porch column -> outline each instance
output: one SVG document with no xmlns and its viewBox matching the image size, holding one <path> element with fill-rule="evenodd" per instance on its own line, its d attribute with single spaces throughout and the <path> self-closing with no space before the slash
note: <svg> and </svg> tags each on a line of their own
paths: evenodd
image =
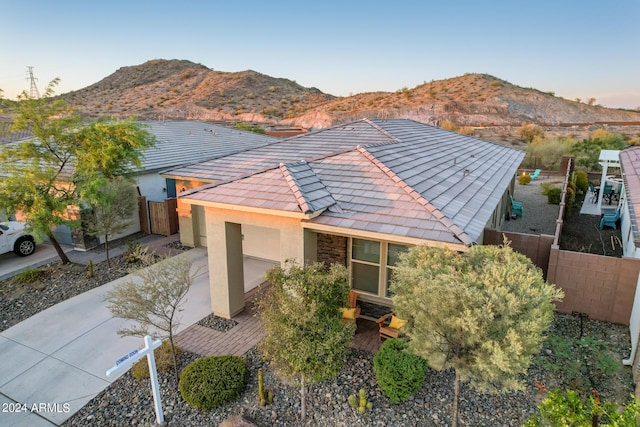
<svg viewBox="0 0 640 427">
<path fill-rule="evenodd" d="M 211 305 L 213 313 L 219 317 L 230 318 L 244 310 L 244 279 L 241 224 L 226 222 L 207 211 L 207 224 L 208 252 L 210 284 Z"/>
<path fill-rule="evenodd" d="M 600 163 L 602 167 L 602 174 L 600 184 L 600 188 L 598 196 L 598 212 L 601 212 L 601 207 L 603 196 L 604 189 L 606 181 L 606 178 L 608 170 L 608 163 L 609 162 L 605 161 Z"/>
</svg>

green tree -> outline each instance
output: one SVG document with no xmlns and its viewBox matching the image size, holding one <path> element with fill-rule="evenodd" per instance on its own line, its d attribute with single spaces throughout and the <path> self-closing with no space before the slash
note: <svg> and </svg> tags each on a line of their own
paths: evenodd
<svg viewBox="0 0 640 427">
<path fill-rule="evenodd" d="M 552 320 L 554 308 L 553 302 L 564 296 L 555 286 L 546 284 L 541 273 L 526 256 L 515 252 L 506 244 L 500 247 L 479 245 L 472 247 L 462 254 L 451 250 L 423 246 L 415 247 L 403 254 L 395 272 L 391 287 L 394 303 L 398 316 L 408 320 L 404 330 L 410 338 L 409 347 L 412 352 L 428 359 L 431 367 L 437 370 L 453 368 L 455 372 L 452 425 L 457 427 L 458 399 L 461 381 L 466 381 L 475 389 L 485 392 L 494 392 L 523 388 L 518 376 L 526 372 L 532 358 L 540 349 L 544 338 L 542 334 Z"/>
<path fill-rule="evenodd" d="M 354 331 L 355 325 L 342 323 L 340 309 L 346 306 L 349 290 L 347 269 L 343 266 L 335 264 L 327 271 L 322 262 L 300 267 L 295 261 L 288 260 L 284 268 L 276 267 L 268 271 L 266 277 L 271 284 L 264 297 L 257 301 L 259 321 L 266 336 L 258 346 L 266 357 L 271 360 L 279 376 L 300 386 L 301 400 L 301 417 L 304 422 L 306 415 L 306 386 L 319 381 L 336 377 L 344 362 Z"/>
<path fill-rule="evenodd" d="M 154 264 L 155 260 L 151 254 L 142 254 L 143 263 L 146 267 L 139 270 L 134 274 L 142 280 L 129 279 L 119 283 L 105 296 L 109 309 L 114 316 L 135 322 L 133 326 L 118 330 L 118 334 L 125 336 L 139 336 L 143 337 L 149 334 L 158 334 L 159 338 L 164 339 L 168 338 L 171 346 L 176 384 L 179 382 L 176 355 L 176 349 L 174 343 L 174 335 L 179 325 L 178 313 L 182 311 L 182 304 L 197 272 L 191 272 L 191 262 L 185 254 L 166 259 Z"/>
<path fill-rule="evenodd" d="M 84 201 L 88 202 L 93 207 L 93 211 L 86 222 L 86 230 L 89 234 L 104 238 L 107 264 L 110 268 L 109 241 L 112 236 L 124 230 L 133 223 L 132 215 L 136 212 L 138 196 L 135 186 L 123 177 L 116 177 L 109 180 L 93 181 L 92 187 L 85 187 L 82 196 Z"/>
<path fill-rule="evenodd" d="M 68 215 L 68 207 L 80 205 L 80 196 L 85 186 L 95 186 L 95 180 L 109 179 L 122 174 L 141 163 L 142 150 L 153 145 L 154 139 L 141 124 L 132 120 L 107 122 L 100 120 L 85 124 L 77 111 L 70 107 L 61 100 L 52 100 L 54 86 L 58 83 L 57 79 L 49 84 L 42 98 L 31 98 L 25 91 L 18 97 L 17 114 L 13 126 L 14 131 L 30 129 L 35 138 L 18 144 L 8 144 L 0 147 L 0 174 L 3 178 L 0 182 L 0 208 L 12 213 L 20 212 L 38 237 L 49 237 L 63 264 L 70 261 L 53 235 L 54 226 L 64 224 L 74 227 L 79 223 Z"/>
<path fill-rule="evenodd" d="M 575 155 L 577 164 L 586 167 L 590 170 L 600 170 L 600 166 L 598 161 L 601 150 L 623 150 L 627 145 L 622 135 L 610 133 L 602 129 L 598 129 L 588 138 L 578 142 L 572 147 L 572 154 Z"/>
</svg>

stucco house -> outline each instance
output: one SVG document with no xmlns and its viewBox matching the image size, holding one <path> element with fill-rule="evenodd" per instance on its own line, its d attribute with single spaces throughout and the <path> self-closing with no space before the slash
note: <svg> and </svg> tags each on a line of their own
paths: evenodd
<svg viewBox="0 0 640 427">
<path fill-rule="evenodd" d="M 482 244 L 485 227 L 499 228 L 506 215 L 517 169 L 524 155 L 522 151 L 406 119 L 380 120 L 365 119 L 286 139 L 276 143 L 165 172 L 164 177 L 176 180 L 182 244 L 207 246 L 213 313 L 229 318 L 244 309 L 243 257 L 248 255 L 281 263 L 290 258 L 308 261 L 339 262 L 349 267 L 352 288 L 358 291 L 360 300 L 390 306 L 388 282 L 399 253 L 409 246 L 422 244 L 447 247 L 462 251 L 474 244 Z"/>
<path fill-rule="evenodd" d="M 216 158 L 238 152 L 267 145 L 279 141 L 277 138 L 200 121 L 153 121 L 141 122 L 156 139 L 155 145 L 143 152 L 141 165 L 131 171 L 130 176 L 147 202 L 163 202 L 166 198 L 176 198 L 176 186 L 174 181 L 160 176 L 159 172 L 168 168 Z M 89 249 L 103 240 L 92 238 L 77 230 L 74 234 L 66 225 L 56 227 L 55 236 L 61 244 L 73 245 L 76 249 L 83 250 Z M 150 218 L 137 213 L 132 218 L 133 224 L 113 238 L 123 237 L 140 231 L 143 227 L 142 221 L 150 222 Z M 68 167 L 61 177 L 69 179 L 73 172 L 72 165 Z M 29 136 L 12 143 L 18 144 L 34 137 Z M 80 215 L 78 208 L 71 208 L 74 216 Z"/>
</svg>

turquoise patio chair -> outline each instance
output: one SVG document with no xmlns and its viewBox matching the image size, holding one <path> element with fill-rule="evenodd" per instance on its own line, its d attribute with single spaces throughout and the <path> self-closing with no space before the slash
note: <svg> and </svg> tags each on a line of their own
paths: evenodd
<svg viewBox="0 0 640 427">
<path fill-rule="evenodd" d="M 537 169 L 530 175 L 532 180 L 536 180 L 539 176 L 541 172 L 541 170 L 539 169 Z"/>
<path fill-rule="evenodd" d="M 511 195 L 510 194 L 511 206 L 511 210 L 513 215 L 518 215 L 522 218 L 524 214 L 523 202 L 515 201 Z"/>
<path fill-rule="evenodd" d="M 600 223 L 600 229 L 602 229 L 606 226 L 612 227 L 615 230 L 617 230 L 617 221 L 620 220 L 620 209 L 617 209 L 615 213 L 604 213 Z"/>
</svg>

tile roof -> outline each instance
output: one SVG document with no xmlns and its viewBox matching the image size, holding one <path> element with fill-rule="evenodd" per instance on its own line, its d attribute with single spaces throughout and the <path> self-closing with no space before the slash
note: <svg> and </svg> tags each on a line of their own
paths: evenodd
<svg viewBox="0 0 640 427">
<path fill-rule="evenodd" d="M 313 159 L 355 148 L 359 144 L 369 144 L 393 141 L 394 138 L 367 120 L 363 120 L 288 138 L 276 143 L 220 158 L 168 170 L 163 173 L 164 176 L 197 179 L 201 181 L 224 181 L 278 167 L 279 163 L 287 163 Z"/>
<path fill-rule="evenodd" d="M 630 220 L 634 243 L 636 247 L 640 247 L 640 231 L 639 227 L 640 221 L 640 147 L 633 147 L 619 152 L 619 156 L 624 186 L 625 194 L 628 201 L 627 204 L 630 215 Z"/>
<path fill-rule="evenodd" d="M 201 169 L 209 177 L 217 176 L 222 182 L 189 191 L 180 196 L 193 200 L 221 201 L 233 204 L 230 193 L 220 200 L 215 197 L 224 188 L 238 190 L 238 184 L 251 191 L 236 204 L 263 207 L 269 205 L 276 209 L 307 213 L 325 211 L 308 222 L 451 243 L 473 244 L 479 238 L 516 171 L 524 155 L 521 151 L 409 120 L 396 119 L 387 121 L 365 120 L 293 138 L 267 146 L 208 162 L 202 167 L 181 168 L 181 172 L 194 173 Z M 289 195 L 298 202 L 296 211 L 289 198 L 275 201 L 272 196 L 274 192 L 286 190 L 282 182 L 269 181 L 264 187 L 251 189 L 256 177 L 277 178 L 277 171 L 289 188 Z M 270 167 L 277 158 L 287 162 L 305 155 L 307 162 L 298 161 Z M 342 151 L 321 155 L 320 151 L 328 152 L 343 147 Z M 323 146 L 313 151 L 312 144 L 321 142 Z M 219 165 L 223 171 L 211 170 Z M 249 161 L 255 153 L 253 164 Z M 331 139 L 335 131 L 336 140 Z M 355 147 L 354 143 L 365 143 Z"/>
<path fill-rule="evenodd" d="M 280 139 L 264 135 L 235 129 L 199 121 L 154 121 L 156 122 L 141 122 L 148 127 L 148 131 L 156 137 L 156 145 L 144 151 L 144 158 L 140 170 L 147 172 L 160 170 L 224 156 L 277 142 Z"/>
</svg>

